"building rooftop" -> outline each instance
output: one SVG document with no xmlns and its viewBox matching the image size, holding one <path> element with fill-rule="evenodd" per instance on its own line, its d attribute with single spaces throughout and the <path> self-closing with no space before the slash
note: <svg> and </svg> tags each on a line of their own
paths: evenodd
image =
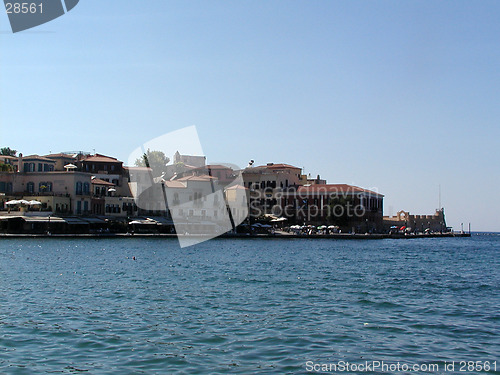
<svg viewBox="0 0 500 375">
<path fill-rule="evenodd" d="M 93 184 L 100 185 L 114 186 L 116 185 L 112 183 L 98 178 L 94 178 L 91 183 Z"/>
<path fill-rule="evenodd" d="M 198 176 L 187 176 L 176 179 L 175 181 L 204 181 L 217 180 L 217 178 L 207 175 L 202 175 Z"/>
<path fill-rule="evenodd" d="M 95 154 L 87 157 L 82 161 L 89 162 L 101 162 L 118 163 L 122 163 L 122 162 L 115 158 L 99 154 Z"/>
<path fill-rule="evenodd" d="M 302 186 L 297 186 L 297 193 L 303 192 L 320 193 L 324 192 L 327 193 L 367 193 L 371 195 L 375 195 L 381 197 L 385 196 L 384 195 L 370 190 L 355 186 L 346 184 L 314 184 L 316 185 Z"/>
<path fill-rule="evenodd" d="M 266 165 L 261 166 L 259 167 L 264 167 L 270 169 L 295 169 L 300 170 L 303 168 L 296 167 L 288 164 L 282 163 L 274 164 L 276 163 L 269 163 Z"/>
<path fill-rule="evenodd" d="M 76 155 L 75 154 L 57 153 L 58 154 L 53 154 L 45 155 L 46 158 L 67 158 L 76 159 Z"/>
<path fill-rule="evenodd" d="M 23 161 L 30 160 L 40 160 L 55 163 L 55 161 L 49 158 L 35 154 L 33 155 L 24 156 L 22 157 Z"/>
<path fill-rule="evenodd" d="M 171 188 L 184 188 L 188 187 L 183 183 L 178 181 L 168 181 L 168 180 L 163 182 L 166 187 Z"/>
</svg>

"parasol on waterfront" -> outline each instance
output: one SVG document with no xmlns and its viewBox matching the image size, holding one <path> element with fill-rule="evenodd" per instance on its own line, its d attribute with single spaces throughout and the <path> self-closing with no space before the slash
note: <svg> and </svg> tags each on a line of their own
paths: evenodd
<svg viewBox="0 0 500 375">
<path fill-rule="evenodd" d="M 10 200 L 12 201 L 8 201 L 4 204 L 7 205 L 15 205 L 20 204 L 20 201 L 18 200 Z"/>
<path fill-rule="evenodd" d="M 280 222 L 287 221 L 287 219 L 282 217 L 280 218 L 279 218 L 271 220 L 271 222 Z"/>
<path fill-rule="evenodd" d="M 67 171 L 71 170 L 69 169 L 73 170 L 77 168 L 77 166 L 75 165 L 70 163 L 70 164 L 65 165 L 64 168 L 66 168 L 66 172 Z"/>
</svg>

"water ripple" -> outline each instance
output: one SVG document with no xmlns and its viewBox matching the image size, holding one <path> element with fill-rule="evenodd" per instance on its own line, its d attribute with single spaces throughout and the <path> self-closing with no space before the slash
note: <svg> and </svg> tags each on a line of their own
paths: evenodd
<svg viewBox="0 0 500 375">
<path fill-rule="evenodd" d="M 0 374 L 56 373 L 125 374 L 204 373 L 248 374 L 305 373 L 305 361 L 380 360 L 419 363 L 452 360 L 497 360 L 500 356 L 499 334 L 500 308 L 500 236 L 483 238 L 398 241 L 362 241 L 296 240 L 287 242 L 214 240 L 186 249 L 179 249 L 174 242 L 155 239 L 93 240 L 2 240 L 0 248 Z"/>
</svg>

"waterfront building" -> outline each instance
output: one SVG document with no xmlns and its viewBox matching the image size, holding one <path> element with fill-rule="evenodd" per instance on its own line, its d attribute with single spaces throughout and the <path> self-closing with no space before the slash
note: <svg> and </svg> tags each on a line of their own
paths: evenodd
<svg viewBox="0 0 500 375">
<path fill-rule="evenodd" d="M 55 161 L 49 158 L 43 156 L 35 155 L 24 156 L 21 152 L 18 158 L 13 162 L 17 167 L 17 171 L 26 173 L 37 172 L 50 172 L 55 170 Z"/>
<path fill-rule="evenodd" d="M 192 166 L 196 168 L 202 167 L 206 165 L 206 157 L 204 156 L 186 155 L 182 155 L 177 151 L 174 155 L 173 160 L 173 164 L 177 164 L 181 163 L 187 165 Z"/>
<path fill-rule="evenodd" d="M 328 224 L 339 226 L 342 231 L 369 232 L 379 232 L 383 230 L 383 195 L 379 193 L 352 185 L 342 184 L 315 184 L 317 185 L 295 186 L 284 189 L 280 196 L 280 208 L 274 212 L 288 219 L 289 223 L 321 225 Z"/>
<path fill-rule="evenodd" d="M 78 163 L 79 169 L 84 172 L 90 173 L 97 178 L 114 184 L 118 188 L 122 187 L 123 183 L 122 179 L 123 173 L 123 162 L 115 158 L 96 153 L 93 155 L 85 155 Z"/>
<path fill-rule="evenodd" d="M 296 186 L 300 185 L 301 175 L 301 168 L 295 167 L 291 165 L 282 163 L 277 164 L 269 163 L 266 165 L 245 168 L 242 172 L 243 180 L 245 185 L 249 190 L 249 201 L 250 213 L 253 217 L 274 213 L 280 208 L 280 195 L 282 191 L 292 186 Z"/>
<path fill-rule="evenodd" d="M 448 232 L 451 228 L 447 228 L 445 219 L 444 208 L 437 209 L 433 215 L 416 215 L 412 214 L 408 211 L 401 210 L 394 216 L 384 216 L 383 221 L 384 227 L 386 231 L 391 231 L 396 232 L 400 231 L 417 233 L 434 232 Z"/>
<path fill-rule="evenodd" d="M 45 157 L 54 161 L 55 161 L 54 168 L 55 171 L 64 171 L 68 169 L 64 166 L 70 165 L 74 165 L 76 166 L 79 159 L 79 154 L 75 153 L 71 154 L 65 153 L 56 153 L 58 154 L 53 154 L 45 155 Z"/>
</svg>

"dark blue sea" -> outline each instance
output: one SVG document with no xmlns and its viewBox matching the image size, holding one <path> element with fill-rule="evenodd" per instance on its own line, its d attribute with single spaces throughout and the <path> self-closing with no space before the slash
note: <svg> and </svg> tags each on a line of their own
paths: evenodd
<svg viewBox="0 0 500 375">
<path fill-rule="evenodd" d="M 359 241 L 355 240 L 303 239 L 280 240 L 262 239 L 217 239 L 181 250 L 174 239 L 0 239 L 0 374 L 274 374 L 337 373 L 500 373 L 500 235 L 473 235 L 472 238 L 460 238 Z"/>
</svg>

